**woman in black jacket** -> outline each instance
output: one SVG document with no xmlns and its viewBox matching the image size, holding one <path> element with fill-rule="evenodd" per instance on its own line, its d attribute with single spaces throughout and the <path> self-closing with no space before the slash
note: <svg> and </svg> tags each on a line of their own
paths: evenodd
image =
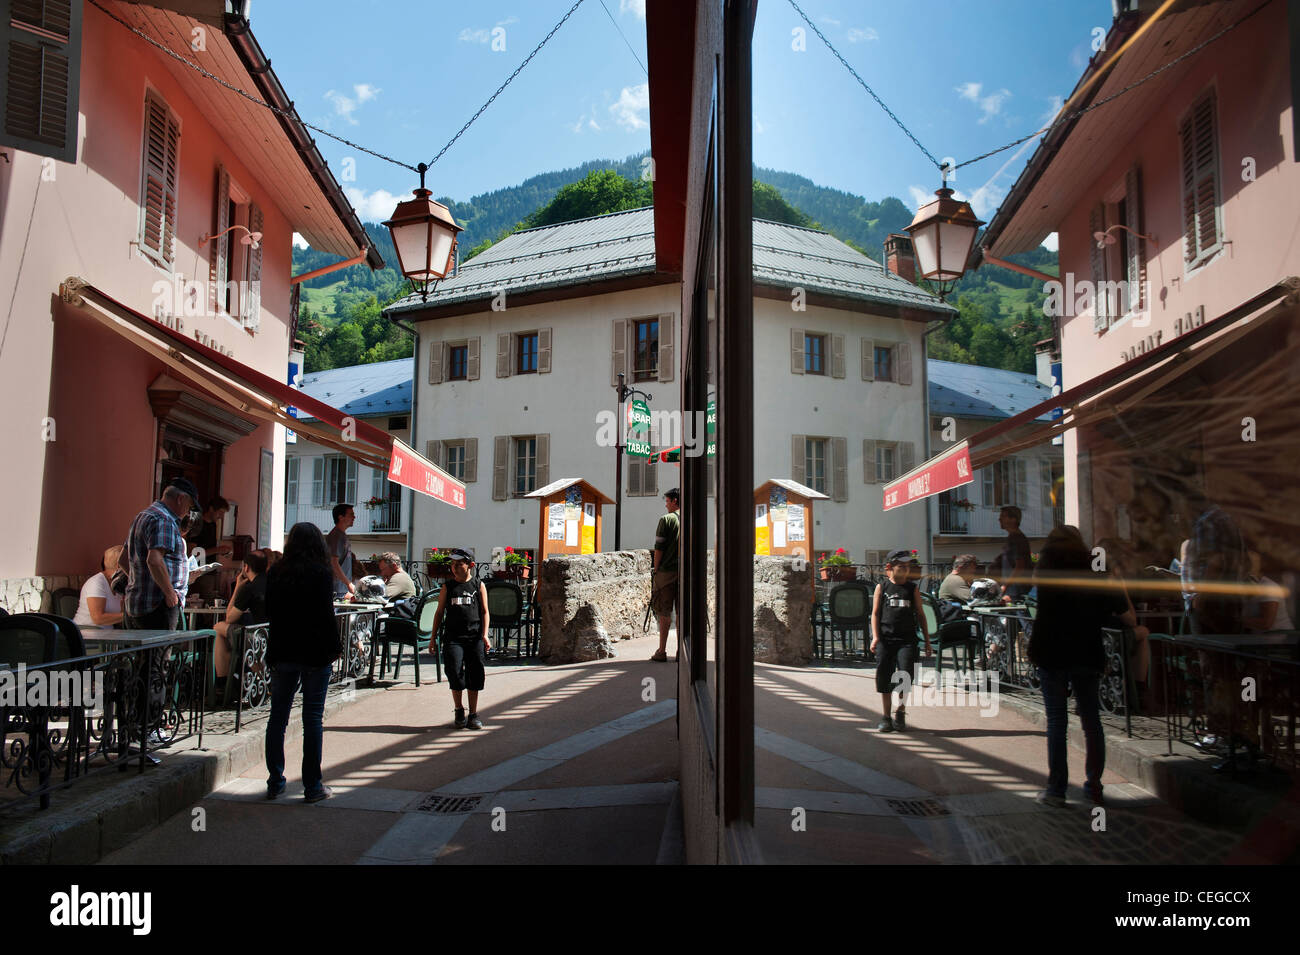
<svg viewBox="0 0 1300 955">
<path fill-rule="evenodd" d="M 271 710 L 266 739 L 266 762 L 268 770 L 267 799 L 275 799 L 285 790 L 284 763 L 284 738 L 294 696 L 301 684 L 303 695 L 303 743 L 302 774 L 305 802 L 317 802 L 330 796 L 330 789 L 322 784 L 323 710 L 333 662 L 339 655 L 339 637 L 333 609 L 333 574 L 324 536 L 314 524 L 298 523 L 290 530 L 283 557 L 268 573 L 265 599 L 269 628 L 266 662 L 271 671 Z"/>
</svg>

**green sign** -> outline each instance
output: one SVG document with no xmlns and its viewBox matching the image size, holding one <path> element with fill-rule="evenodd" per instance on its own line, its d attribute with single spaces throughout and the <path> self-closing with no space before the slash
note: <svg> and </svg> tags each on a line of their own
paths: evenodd
<svg viewBox="0 0 1300 955">
<path fill-rule="evenodd" d="M 651 418 L 650 411 L 646 402 L 640 398 L 631 400 L 627 407 L 627 436 L 625 444 L 625 451 L 630 456 L 649 457 L 652 452 L 650 441 L 650 428 Z"/>
<path fill-rule="evenodd" d="M 716 456 L 716 427 L 717 421 L 716 398 L 710 398 L 707 406 L 706 421 L 706 454 L 709 456 Z"/>
</svg>

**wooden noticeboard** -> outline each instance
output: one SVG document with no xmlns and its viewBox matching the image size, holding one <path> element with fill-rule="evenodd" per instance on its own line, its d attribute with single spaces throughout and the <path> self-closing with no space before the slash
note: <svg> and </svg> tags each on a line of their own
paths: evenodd
<svg viewBox="0 0 1300 955">
<path fill-rule="evenodd" d="M 614 502 L 584 479 L 566 478 L 554 482 L 525 496 L 537 499 L 540 505 L 538 546 L 534 558 L 539 565 L 547 556 L 570 554 L 586 554 L 599 552 L 602 532 L 602 507 Z"/>
<path fill-rule="evenodd" d="M 755 554 L 766 556 L 800 556 L 810 561 L 814 558 L 813 532 L 814 528 L 813 501 L 828 499 L 826 495 L 788 479 L 769 479 L 754 490 Z"/>
</svg>

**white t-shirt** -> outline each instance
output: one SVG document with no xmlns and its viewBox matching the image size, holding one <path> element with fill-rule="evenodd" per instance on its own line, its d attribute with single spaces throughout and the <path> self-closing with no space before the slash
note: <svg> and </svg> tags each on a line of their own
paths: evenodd
<svg viewBox="0 0 1300 955">
<path fill-rule="evenodd" d="M 97 628 L 88 608 L 88 597 L 105 598 L 104 613 L 122 613 L 121 598 L 112 592 L 108 578 L 102 573 L 97 573 L 84 584 L 80 592 L 79 606 L 72 622 L 83 628 Z"/>
</svg>

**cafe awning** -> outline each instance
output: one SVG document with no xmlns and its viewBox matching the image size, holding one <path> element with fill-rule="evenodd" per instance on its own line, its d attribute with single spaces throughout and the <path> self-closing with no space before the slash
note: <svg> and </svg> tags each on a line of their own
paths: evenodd
<svg viewBox="0 0 1300 955">
<path fill-rule="evenodd" d="M 390 480 L 464 509 L 464 485 L 387 433 L 341 411 L 184 334 L 179 330 L 135 311 L 80 279 L 72 276 L 60 286 L 61 301 L 84 312 L 119 336 L 167 365 L 173 374 L 178 375 L 239 413 L 261 421 L 281 424 L 366 466 L 387 472 Z M 292 406 L 305 412 L 316 420 L 308 421 L 290 416 L 287 409 Z"/>
<path fill-rule="evenodd" d="M 887 511 L 974 481 L 973 470 L 991 465 L 1005 456 L 1049 441 L 1068 430 L 1094 424 L 1120 415 L 1228 346 L 1281 315 L 1293 315 L 1300 289 L 1300 278 L 1290 276 L 1240 306 L 1091 379 L 967 438 L 886 485 L 883 490 L 882 507 Z M 1059 409 L 1060 415 L 1049 421 L 1036 420 Z"/>
</svg>

